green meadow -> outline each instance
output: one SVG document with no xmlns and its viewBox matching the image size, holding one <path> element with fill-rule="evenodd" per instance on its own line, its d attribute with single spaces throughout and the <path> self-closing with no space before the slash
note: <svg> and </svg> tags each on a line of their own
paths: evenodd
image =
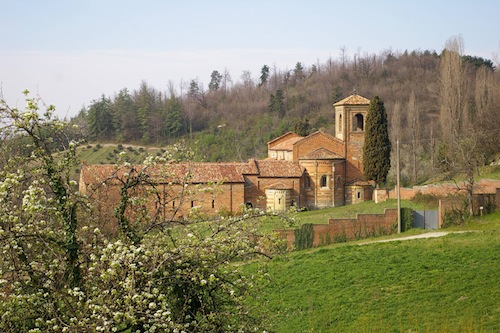
<svg viewBox="0 0 500 333">
<path fill-rule="evenodd" d="M 360 245 L 356 242 L 331 245 L 327 247 L 294 252 L 284 257 L 276 258 L 266 263 L 254 262 L 245 266 L 245 273 L 251 274 L 258 270 L 264 270 L 268 278 L 265 284 L 248 302 L 252 307 L 253 315 L 263 318 L 270 332 L 486 332 L 500 332 L 500 264 L 499 260 L 500 246 L 499 228 L 500 224 L 500 214 L 496 213 L 470 222 L 467 226 L 450 230 L 460 232 L 437 238 L 408 240 Z"/>
</svg>

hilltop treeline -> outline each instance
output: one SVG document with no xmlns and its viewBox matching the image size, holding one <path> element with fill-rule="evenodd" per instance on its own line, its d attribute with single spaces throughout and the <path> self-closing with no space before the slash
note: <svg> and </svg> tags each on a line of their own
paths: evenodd
<svg viewBox="0 0 500 333">
<path fill-rule="evenodd" d="M 203 82 L 196 79 L 177 87 L 170 81 L 165 92 L 142 82 L 137 90 L 130 91 L 126 87 L 113 96 L 101 96 L 84 109 L 72 120 L 83 126 L 91 140 L 164 145 L 183 138 L 189 142 L 196 142 L 201 157 L 208 161 L 237 161 L 266 156 L 267 141 L 288 131 L 295 131 L 303 135 L 319 129 L 333 134 L 335 128 L 332 104 L 355 92 L 368 98 L 378 95 L 384 102 L 389 116 L 391 141 L 399 138 L 401 142 L 404 180 L 415 182 L 445 162 L 446 142 L 442 141 L 443 101 L 443 55 L 430 50 L 405 52 L 384 51 L 379 54 L 358 53 L 351 56 L 344 48 L 338 59 L 329 59 L 325 62 L 308 65 L 298 62 L 293 69 L 282 69 L 264 64 L 256 79 L 246 70 L 238 80 L 233 80 L 230 72 L 213 70 L 205 90 Z M 491 131 L 498 130 L 500 102 L 500 78 L 491 61 L 480 57 L 460 55 L 460 67 L 466 72 L 468 85 L 460 94 L 465 94 L 467 112 L 471 118 L 482 108 L 482 115 L 488 119 L 488 124 L 481 124 Z"/>
</svg>

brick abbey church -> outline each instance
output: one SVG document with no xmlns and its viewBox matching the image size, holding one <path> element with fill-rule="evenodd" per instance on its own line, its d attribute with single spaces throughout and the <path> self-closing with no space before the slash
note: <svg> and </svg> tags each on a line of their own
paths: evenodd
<svg viewBox="0 0 500 333">
<path fill-rule="evenodd" d="M 364 124 L 370 101 L 364 97 L 354 94 L 334 104 L 335 136 L 319 131 L 304 137 L 290 131 L 268 142 L 268 158 L 259 160 L 252 159 L 245 163 L 207 163 L 183 162 L 164 165 L 164 173 L 156 167 L 148 170 L 149 175 L 154 181 L 155 192 L 154 198 L 146 199 L 143 207 L 154 208 L 159 218 L 175 214 L 182 216 L 194 207 L 208 214 L 215 214 L 222 211 L 234 213 L 242 210 L 245 206 L 266 210 L 283 211 L 294 205 L 298 207 L 311 209 L 347 205 L 372 199 L 372 185 L 363 179 L 363 165 L 362 161 L 364 136 Z M 128 170 L 118 170 L 112 165 L 91 165 L 84 164 L 81 169 L 80 180 L 80 191 L 99 202 L 99 214 L 111 214 L 111 207 L 115 207 L 119 200 L 120 190 L 123 186 L 123 175 L 130 175 Z M 147 189 L 147 185 L 143 185 L 142 193 L 143 197 L 152 196 Z M 183 191 L 186 186 L 196 189 L 191 191 Z M 218 184 L 214 191 L 214 183 Z"/>
</svg>

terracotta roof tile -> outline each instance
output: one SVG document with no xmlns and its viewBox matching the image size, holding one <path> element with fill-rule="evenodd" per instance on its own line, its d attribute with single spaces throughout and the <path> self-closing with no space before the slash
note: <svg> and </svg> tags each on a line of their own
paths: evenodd
<svg viewBox="0 0 500 333">
<path fill-rule="evenodd" d="M 278 178 L 301 177 L 303 172 L 301 168 L 297 163 L 289 161 L 279 160 L 275 160 L 268 159 L 264 160 L 258 160 L 256 161 L 259 171 L 260 177 L 274 177 Z"/>
<path fill-rule="evenodd" d="M 289 138 L 298 137 L 302 138 L 301 136 L 293 132 L 288 132 L 268 142 L 268 146 L 270 147 L 276 142 L 286 138 L 289 137 Z"/>
<path fill-rule="evenodd" d="M 284 183 L 275 183 L 266 187 L 266 189 L 284 190 L 294 189 L 291 186 L 283 184 Z"/>
<path fill-rule="evenodd" d="M 187 181 L 191 183 L 224 182 L 237 183 L 243 183 L 244 179 L 241 171 L 247 169 L 251 171 L 252 167 L 247 163 L 173 163 L 146 169 L 146 173 L 157 181 L 162 182 L 173 182 L 175 183 Z M 127 172 L 133 170 L 142 170 L 143 166 L 138 165 L 127 168 L 122 167 L 117 169 L 114 165 L 109 164 L 99 165 L 89 165 L 83 164 L 81 170 L 82 176 L 81 180 L 86 184 L 91 184 L 100 183 L 107 179 L 110 179 L 114 174 L 120 178 Z"/>
<path fill-rule="evenodd" d="M 257 167 L 255 159 L 251 159 L 247 162 L 249 163 L 241 163 L 240 166 L 237 166 L 238 169 L 241 174 L 250 175 L 254 175 L 258 174 L 258 167 Z"/>
<path fill-rule="evenodd" d="M 293 137 L 272 147 L 273 148 L 269 148 L 269 150 L 282 150 L 293 151 L 293 145 L 298 141 L 302 140 L 304 138 L 300 136 L 298 137 Z"/>
<path fill-rule="evenodd" d="M 354 94 L 350 96 L 349 96 L 334 104 L 334 106 L 347 105 L 368 105 L 370 102 L 370 100 L 366 98 L 359 95 Z"/>
</svg>

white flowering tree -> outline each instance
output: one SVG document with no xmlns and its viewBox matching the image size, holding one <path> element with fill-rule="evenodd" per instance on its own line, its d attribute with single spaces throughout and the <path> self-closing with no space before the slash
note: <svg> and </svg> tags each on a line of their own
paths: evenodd
<svg viewBox="0 0 500 333">
<path fill-rule="evenodd" d="M 180 227 L 134 229 L 132 238 L 129 230 L 124 230 L 114 239 L 104 234 L 92 223 L 90 203 L 77 192 L 77 184 L 71 178 L 78 142 L 72 140 L 67 124 L 56 119 L 53 106 L 44 107 L 39 99 L 30 98 L 26 92 L 27 107 L 23 110 L 11 108 L 4 102 L 0 103 L 1 132 L 0 211 L 0 331 L 5 332 L 238 332 L 259 330 L 258 322 L 251 317 L 241 301 L 255 285 L 259 276 L 242 276 L 237 263 L 261 253 L 271 254 L 271 250 L 255 240 L 255 218 L 251 214 L 233 218 L 221 218 L 201 223 L 188 224 Z"/>
</svg>

